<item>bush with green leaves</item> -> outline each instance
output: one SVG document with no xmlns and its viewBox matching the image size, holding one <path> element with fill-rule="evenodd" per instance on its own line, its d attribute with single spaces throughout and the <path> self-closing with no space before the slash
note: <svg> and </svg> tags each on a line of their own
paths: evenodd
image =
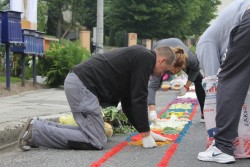
<svg viewBox="0 0 250 167">
<path fill-rule="evenodd" d="M 39 59 L 37 66 L 38 70 L 38 74 L 42 75 L 47 77 L 46 81 L 45 81 L 48 86 L 53 87 L 57 87 L 61 85 L 63 85 L 65 79 L 70 70 L 74 65 L 78 64 L 83 61 L 87 60 L 90 56 L 90 52 L 86 49 L 81 47 L 79 41 L 75 42 L 72 42 L 67 40 L 63 40 L 59 43 L 51 43 L 50 47 L 46 52 L 44 58 Z"/>
</svg>

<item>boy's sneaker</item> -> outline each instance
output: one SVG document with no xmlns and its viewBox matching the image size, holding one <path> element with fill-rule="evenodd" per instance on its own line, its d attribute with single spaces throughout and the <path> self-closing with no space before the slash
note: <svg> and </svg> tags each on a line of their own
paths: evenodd
<svg viewBox="0 0 250 167">
<path fill-rule="evenodd" d="M 215 146 L 214 141 L 210 146 L 205 152 L 201 152 L 199 153 L 197 158 L 202 161 L 208 161 L 220 163 L 234 163 L 235 161 L 235 160 L 234 156 L 229 155 L 225 153 L 224 153 Z"/>
<path fill-rule="evenodd" d="M 18 147 L 23 150 L 25 151 L 29 151 L 31 148 L 30 141 L 32 137 L 32 120 L 34 119 L 30 118 L 29 118 L 25 124 L 18 139 Z"/>
</svg>

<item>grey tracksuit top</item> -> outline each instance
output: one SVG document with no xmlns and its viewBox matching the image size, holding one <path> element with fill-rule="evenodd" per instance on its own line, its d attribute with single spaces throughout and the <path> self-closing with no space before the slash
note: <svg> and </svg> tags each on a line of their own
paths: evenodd
<svg viewBox="0 0 250 167">
<path fill-rule="evenodd" d="M 196 48 L 196 52 L 198 59 L 200 63 L 200 66 L 203 71 L 205 76 L 216 75 L 219 68 L 228 45 L 230 33 L 233 28 L 237 26 L 242 18 L 243 15 L 247 8 L 250 4 L 250 0 L 234 0 L 228 7 L 224 9 L 209 28 L 203 33 L 198 42 Z"/>
<path fill-rule="evenodd" d="M 129 120 L 133 125 L 139 132 L 146 132 L 150 130 L 149 125 L 147 111 L 147 107 L 148 83 L 150 75 L 152 74 L 156 63 L 156 55 L 155 51 L 149 50 L 142 46 L 137 45 L 134 46 L 116 49 L 112 51 L 106 53 L 94 55 L 88 60 L 74 67 L 73 66 L 73 70 L 80 79 L 84 84 L 92 93 L 96 95 L 99 101 L 102 106 L 106 106 L 117 105 L 120 100 L 121 102 L 123 111 L 127 116 Z"/>
<path fill-rule="evenodd" d="M 192 82 L 195 80 L 200 71 L 198 59 L 197 59 L 196 55 L 193 54 L 181 40 L 177 38 L 170 38 L 166 39 L 163 39 L 157 42 L 153 47 L 153 49 L 163 46 L 176 47 L 178 46 L 182 48 L 185 52 L 188 57 L 187 56 L 187 61 L 186 68 L 182 71 L 185 71 L 186 72 L 188 76 L 188 80 Z M 148 105 L 155 105 L 155 98 L 156 92 L 159 88 L 162 82 L 162 77 L 154 75 L 152 75 L 150 81 L 148 89 Z M 168 73 L 168 71 L 165 72 Z"/>
</svg>

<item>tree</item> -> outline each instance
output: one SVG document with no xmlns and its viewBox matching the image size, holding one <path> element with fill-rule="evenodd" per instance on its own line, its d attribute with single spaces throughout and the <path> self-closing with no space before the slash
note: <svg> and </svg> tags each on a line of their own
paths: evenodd
<svg viewBox="0 0 250 167">
<path fill-rule="evenodd" d="M 92 30 L 93 27 L 96 27 L 97 10 L 97 0 L 82 0 L 85 1 L 81 4 L 83 4 L 80 9 L 80 6 L 79 8 L 79 12 L 80 10 L 78 20 L 81 24 L 82 25 L 86 26 L 88 28 L 86 29 Z"/>
<path fill-rule="evenodd" d="M 0 3 L 0 10 L 3 10 L 7 8 L 9 4 L 9 0 L 1 0 Z"/>
<path fill-rule="evenodd" d="M 105 26 L 106 32 L 115 31 L 121 31 L 134 32 L 138 33 L 138 38 L 164 38 L 173 37 L 184 38 L 191 35 L 195 34 L 197 30 L 193 25 L 199 22 L 195 20 L 200 18 L 202 25 L 202 29 L 204 29 L 205 22 L 212 19 L 214 15 L 209 13 L 205 17 L 203 11 L 204 7 L 212 8 L 206 10 L 209 12 L 213 12 L 216 7 L 211 4 L 217 5 L 215 3 L 210 3 L 211 5 L 207 6 L 205 3 L 209 1 L 218 2 L 217 0 L 206 0 L 205 2 L 198 0 L 152 0 L 148 1 L 144 0 L 105 0 Z M 203 21 L 201 20 L 203 17 L 207 18 Z"/>
<path fill-rule="evenodd" d="M 209 23 L 212 19 L 216 17 L 217 6 L 221 4 L 220 0 L 202 0 L 203 4 L 201 4 L 201 9 L 198 17 L 193 21 L 192 21 L 190 29 L 193 30 L 193 34 L 197 35 L 198 36 L 202 34 L 206 29 L 209 25 Z"/>
<path fill-rule="evenodd" d="M 56 35 L 59 39 L 65 30 L 66 31 L 70 29 L 75 29 L 76 27 L 83 26 L 87 27 L 87 29 L 91 30 L 95 25 L 96 27 L 96 7 L 97 3 L 96 0 L 92 1 L 93 0 L 45 0 L 48 4 L 48 22 L 47 20 L 48 28 L 47 33 L 50 35 Z M 72 12 L 72 19 L 70 23 L 66 23 L 63 19 L 63 17 L 62 13 L 68 10 Z"/>
<path fill-rule="evenodd" d="M 62 34 L 62 30 L 64 25 L 66 24 L 63 19 L 63 12 L 69 10 L 70 8 L 70 6 L 73 0 L 44 0 L 42 1 L 46 1 L 48 6 L 48 13 L 47 30 L 47 34 L 50 35 L 56 35 L 57 38 L 60 38 Z"/>
<path fill-rule="evenodd" d="M 137 32 L 139 38 L 162 38 L 177 37 L 183 39 L 195 34 L 201 34 L 208 26 L 209 21 L 215 17 L 215 12 L 220 1 L 218 0 L 149 0 L 104 0 L 104 30 L 106 35 L 109 34 L 111 42 L 122 45 L 125 32 Z M 47 34 L 52 35 L 56 35 L 59 39 L 66 29 L 84 26 L 91 31 L 96 25 L 96 20 L 97 0 L 40 0 L 47 2 L 48 8 Z M 63 19 L 62 12 L 68 10 L 72 10 L 72 20 L 70 23 L 66 23 Z"/>
<path fill-rule="evenodd" d="M 48 10 L 48 6 L 46 2 L 44 1 L 38 1 L 37 14 L 37 28 L 39 31 L 46 32 L 47 28 L 47 21 L 48 17 L 47 16 Z"/>
</svg>

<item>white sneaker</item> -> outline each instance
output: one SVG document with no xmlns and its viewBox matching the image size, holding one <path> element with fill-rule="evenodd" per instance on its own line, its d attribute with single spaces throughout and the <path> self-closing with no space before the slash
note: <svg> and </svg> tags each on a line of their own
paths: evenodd
<svg viewBox="0 0 250 167">
<path fill-rule="evenodd" d="M 201 117 L 200 121 L 201 123 L 205 123 L 204 116 L 202 114 Z"/>
<path fill-rule="evenodd" d="M 211 144 L 211 145 L 205 152 L 201 152 L 199 153 L 197 158 L 202 161 L 207 161 L 221 163 L 231 163 L 235 162 L 235 160 L 234 156 L 229 155 L 225 153 L 224 153 L 220 150 L 213 144 Z"/>
<path fill-rule="evenodd" d="M 205 122 L 204 118 L 201 118 L 200 121 L 201 123 L 205 123 Z"/>
</svg>

